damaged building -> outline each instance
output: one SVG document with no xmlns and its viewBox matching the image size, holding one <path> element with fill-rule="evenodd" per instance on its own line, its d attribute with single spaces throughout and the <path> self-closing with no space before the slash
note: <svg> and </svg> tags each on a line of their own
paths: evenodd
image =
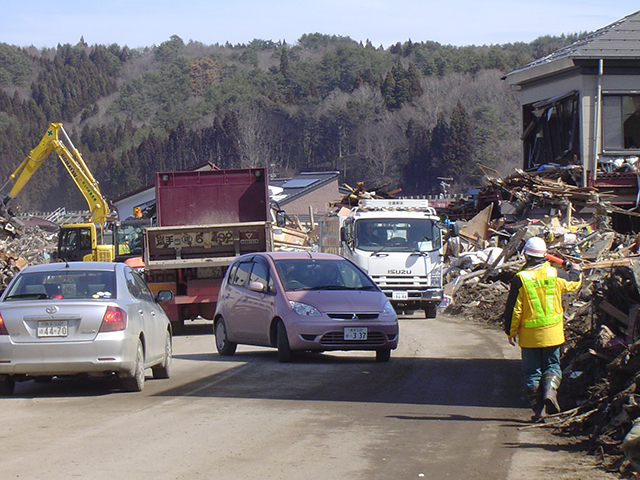
<svg viewBox="0 0 640 480">
<path fill-rule="evenodd" d="M 615 228 L 639 231 L 640 182 L 638 178 L 640 146 L 640 10 L 590 34 L 578 41 L 505 75 L 504 79 L 519 92 L 522 115 L 523 166 L 525 171 L 536 171 L 567 168 L 577 165 L 581 171 L 571 179 L 580 187 L 597 187 L 600 192 L 613 194 L 611 212 Z M 631 215 L 615 210 L 618 208 L 635 212 Z"/>
</svg>

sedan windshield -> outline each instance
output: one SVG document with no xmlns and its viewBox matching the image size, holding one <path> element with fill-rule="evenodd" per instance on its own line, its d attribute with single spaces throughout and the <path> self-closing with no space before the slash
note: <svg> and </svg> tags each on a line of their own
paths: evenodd
<svg viewBox="0 0 640 480">
<path fill-rule="evenodd" d="M 296 260 L 276 260 L 275 265 L 282 284 L 287 291 L 310 290 L 377 290 L 375 284 L 359 269 L 353 264 L 346 260 L 294 259 Z"/>
<path fill-rule="evenodd" d="M 5 301 L 40 299 L 55 299 L 70 298 L 74 299 L 105 298 L 112 299 L 116 297 L 114 272 L 110 271 L 62 271 L 58 272 L 44 272 L 24 273 L 18 276 L 10 286 L 4 298 Z"/>
</svg>

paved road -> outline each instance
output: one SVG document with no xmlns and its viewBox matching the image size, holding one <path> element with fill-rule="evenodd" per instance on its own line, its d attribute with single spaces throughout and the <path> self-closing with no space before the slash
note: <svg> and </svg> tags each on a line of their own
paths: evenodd
<svg viewBox="0 0 640 480">
<path fill-rule="evenodd" d="M 573 471 L 557 448 L 548 448 L 532 429 L 522 429 L 529 412 L 521 392 L 519 351 L 509 346 L 501 332 L 443 314 L 434 320 L 402 319 L 400 345 L 388 363 L 376 363 L 374 353 L 350 352 L 298 355 L 291 364 L 278 364 L 275 350 L 241 346 L 234 357 L 217 356 L 210 324 L 187 324 L 186 335 L 174 338 L 174 372 L 170 380 L 154 380 L 149 375 L 143 393 L 119 393 L 117 382 L 102 379 L 56 380 L 47 384 L 28 382 L 17 384 L 14 396 L 0 399 L 0 479 L 227 479 L 359 479 L 489 479 L 592 478 L 569 476 Z"/>
</svg>

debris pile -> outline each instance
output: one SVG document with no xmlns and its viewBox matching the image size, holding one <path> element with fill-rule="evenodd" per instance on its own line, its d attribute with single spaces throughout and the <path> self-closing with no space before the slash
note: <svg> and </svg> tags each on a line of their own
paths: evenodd
<svg viewBox="0 0 640 480">
<path fill-rule="evenodd" d="M 579 438 L 586 451 L 599 456 L 603 468 L 627 477 L 633 473 L 632 465 L 623 453 L 621 444 L 635 422 L 640 423 L 640 236 L 624 234 L 613 230 L 597 192 L 570 186 L 557 179 L 553 180 L 521 172 L 509 178 L 490 182 L 493 188 L 499 187 L 503 192 L 493 197 L 502 199 L 489 204 L 469 220 L 455 222 L 460 235 L 448 237 L 445 251 L 446 267 L 444 271 L 445 291 L 450 300 L 445 312 L 468 317 L 501 328 L 501 319 L 509 289 L 509 281 L 525 262 L 520 250 L 528 238 L 538 235 L 546 239 L 549 252 L 560 261 L 579 262 L 584 269 L 581 290 L 564 295 L 566 341 L 562 353 L 563 381 L 557 395 L 564 412 L 548 417 L 544 424 L 537 424 L 532 428 L 552 428 L 555 434 Z M 576 203 L 589 208 L 589 216 L 574 215 Z M 509 198 L 517 206 L 504 215 L 504 197 Z M 503 209 L 498 216 L 493 210 L 497 207 Z"/>
<path fill-rule="evenodd" d="M 57 234 L 45 231 L 36 226 L 31 227 L 27 227 L 21 235 L 16 237 L 12 231 L 0 238 L 0 286 L 4 289 L 15 273 L 30 264 L 37 264 L 48 263 L 54 255 L 57 245 Z"/>
</svg>

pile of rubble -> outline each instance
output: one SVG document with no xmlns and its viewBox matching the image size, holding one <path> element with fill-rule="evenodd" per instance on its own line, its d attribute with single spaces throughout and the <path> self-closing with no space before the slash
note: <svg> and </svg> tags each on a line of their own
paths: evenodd
<svg viewBox="0 0 640 480">
<path fill-rule="evenodd" d="M 37 264 L 48 263 L 54 255 L 57 247 L 57 234 L 41 229 L 37 226 L 32 226 L 25 229 L 20 236 L 15 236 L 13 231 L 4 234 L 0 234 L 0 287 L 4 288 L 15 274 L 19 270 L 30 264 Z"/>
<path fill-rule="evenodd" d="M 635 422 L 640 423 L 640 236 L 620 234 L 612 229 L 608 218 L 597 205 L 603 201 L 590 191 L 567 186 L 559 180 L 547 180 L 523 173 L 491 185 L 506 188 L 510 199 L 519 205 L 507 215 L 492 212 L 498 203 L 491 203 L 469 220 L 456 222 L 461 235 L 448 237 L 445 254 L 445 292 L 450 302 L 445 311 L 502 328 L 501 319 L 509 289 L 509 281 L 525 262 L 520 252 L 525 241 L 532 236 L 540 236 L 546 239 L 551 254 L 561 260 L 581 263 L 583 267 L 583 282 L 580 290 L 564 296 L 566 341 L 562 353 L 563 381 L 559 391 L 559 400 L 564 412 L 547 418 L 546 422 L 532 428 L 551 428 L 555 434 L 577 438 L 587 451 L 599 456 L 603 468 L 627 476 L 633 475 L 634 468 L 623 454 L 621 444 Z M 591 216 L 575 218 L 575 204 L 581 202 L 583 208 L 590 207 Z M 544 205 L 547 212 L 534 218 L 530 215 L 535 205 Z M 529 187 L 513 189 L 513 185 Z"/>
</svg>

